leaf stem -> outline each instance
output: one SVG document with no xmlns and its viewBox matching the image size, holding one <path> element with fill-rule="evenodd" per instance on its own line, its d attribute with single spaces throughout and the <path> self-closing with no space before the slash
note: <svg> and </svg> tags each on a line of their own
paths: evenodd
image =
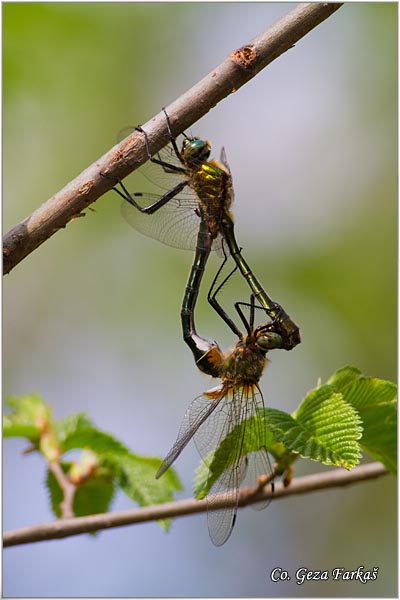
<svg viewBox="0 0 400 600">
<path fill-rule="evenodd" d="M 76 490 L 76 485 L 70 481 L 69 477 L 64 472 L 59 462 L 57 461 L 52 461 L 48 463 L 49 469 L 53 474 L 57 481 L 63 493 L 64 498 L 60 506 L 62 519 L 73 518 L 74 516 L 73 506 L 73 502 Z"/>
</svg>

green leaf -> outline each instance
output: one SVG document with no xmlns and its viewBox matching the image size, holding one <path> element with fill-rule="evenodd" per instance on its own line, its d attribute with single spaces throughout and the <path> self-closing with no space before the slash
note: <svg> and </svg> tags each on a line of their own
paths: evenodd
<svg viewBox="0 0 400 600">
<path fill-rule="evenodd" d="M 274 433 L 276 440 L 284 444 L 286 448 L 303 456 L 327 465 L 341 466 L 350 469 L 359 463 L 361 451 L 358 441 L 361 437 L 362 431 L 358 414 L 344 399 L 342 395 L 336 392 L 332 386 L 323 385 L 309 393 L 293 417 L 281 411 L 274 409 L 265 409 L 266 422 Z"/>
<path fill-rule="evenodd" d="M 174 492 L 181 489 L 181 484 L 174 470 L 170 467 L 161 480 L 156 480 L 155 475 L 162 462 L 160 458 L 139 456 L 134 454 L 125 446 L 109 434 L 92 427 L 82 427 L 77 429 L 64 439 L 63 448 L 65 452 L 72 449 L 81 448 L 89 449 L 99 457 L 102 465 L 106 466 L 116 478 L 121 489 L 133 500 L 142 506 L 172 501 Z M 163 527 L 167 529 L 167 522 L 159 522 Z"/>
<path fill-rule="evenodd" d="M 286 470 L 299 454 L 303 457 L 318 461 L 324 464 L 344 467 L 350 469 L 359 463 L 362 451 L 357 440 L 360 440 L 362 430 L 358 413 L 344 400 L 342 395 L 336 392 L 333 386 L 325 385 L 317 388 L 309 394 L 302 403 L 294 416 L 275 409 L 264 409 L 265 425 L 267 432 L 267 449 L 276 459 L 280 465 L 280 470 Z M 222 474 L 237 458 L 237 448 L 241 447 L 240 455 L 245 456 L 259 449 L 256 441 L 260 438 L 256 434 L 260 426 L 259 418 L 253 417 L 237 427 L 223 440 L 214 453 L 210 453 L 196 471 L 194 486 L 196 497 L 203 498 Z M 336 378 L 337 385 L 344 385 L 345 379 L 343 375 Z M 355 378 L 346 373 L 346 380 L 350 381 Z M 242 443 L 243 429 L 245 427 L 245 436 Z M 354 371 L 351 375 L 357 375 Z"/>
<path fill-rule="evenodd" d="M 109 473 L 99 473 L 89 478 L 83 483 L 79 485 L 75 494 L 73 505 L 74 515 L 81 516 L 104 513 L 108 511 L 115 492 L 115 485 L 114 480 Z"/>
<path fill-rule="evenodd" d="M 36 426 L 22 423 L 15 422 L 13 418 L 6 414 L 3 418 L 3 438 L 12 437 L 21 437 L 26 438 L 32 442 L 37 443 L 40 433 L 40 428 Z"/>
<path fill-rule="evenodd" d="M 343 392 L 344 399 L 352 405 L 359 413 L 363 423 L 363 435 L 360 441 L 361 447 L 375 458 L 384 464 L 389 471 L 396 474 L 397 468 L 397 386 L 390 382 L 375 378 L 364 377 L 360 371 L 354 367 L 344 367 L 332 375 L 328 382 L 333 384 L 338 389 Z"/>
<path fill-rule="evenodd" d="M 346 388 L 344 395 L 345 400 L 357 410 L 362 420 L 363 426 L 363 433 L 360 443 L 364 450 L 383 463 L 390 472 L 396 474 L 397 470 L 397 386 L 393 383 L 375 378 L 369 378 L 363 377 Z"/>
<path fill-rule="evenodd" d="M 160 480 L 155 480 L 155 475 L 160 466 L 162 461 L 158 458 L 152 457 L 143 457 L 132 455 L 124 457 L 121 461 L 120 466 L 119 484 L 122 490 L 133 500 L 141 506 L 144 506 L 172 501 L 174 492 L 182 489 L 179 479 L 173 469 L 168 469 Z M 159 520 L 159 524 L 165 529 L 168 529 L 171 520 Z"/>
<path fill-rule="evenodd" d="M 200 500 L 205 498 L 210 488 L 207 484 L 210 477 L 210 470 L 208 465 L 212 464 L 213 459 L 215 452 L 210 452 L 207 456 L 205 460 L 201 460 L 195 472 L 196 473 L 195 478 L 193 482 L 193 491 L 195 498 Z"/>
<path fill-rule="evenodd" d="M 174 492 L 181 489 L 181 484 L 174 470 L 170 468 L 165 474 L 161 480 L 156 480 L 155 475 L 162 462 L 160 458 L 138 456 L 134 454 L 125 446 L 109 434 L 101 431 L 93 427 L 83 426 L 77 428 L 64 438 L 63 451 L 79 448 L 89 449 L 99 457 L 102 464 L 108 467 L 111 473 L 115 476 L 119 486 L 129 497 L 141 506 L 143 506 L 172 501 Z M 163 520 L 158 523 L 166 530 L 169 526 L 169 520 Z"/>
<path fill-rule="evenodd" d="M 63 493 L 55 477 L 52 472 L 48 469 L 45 483 L 50 497 L 50 502 L 53 513 L 57 518 L 61 518 L 61 511 L 60 506 L 63 500 Z M 60 464 L 63 471 L 67 473 L 72 463 L 66 462 L 61 462 Z"/>
<path fill-rule="evenodd" d="M 112 476 L 104 469 L 98 473 L 91 475 L 87 480 L 77 486 L 73 502 L 73 511 L 75 516 L 83 516 L 107 512 L 115 492 L 115 484 Z M 61 504 L 63 501 L 63 492 L 52 472 L 47 470 L 46 485 L 49 492 L 52 510 L 57 518 L 61 518 Z M 70 470 L 72 463 L 68 462 L 62 462 L 61 466 L 65 474 Z"/>
<path fill-rule="evenodd" d="M 44 425 L 51 421 L 51 410 L 44 402 L 40 396 L 36 394 L 29 394 L 18 397 L 10 396 L 6 397 L 6 405 L 11 408 L 13 412 L 4 416 L 3 423 L 3 433 L 4 437 L 25 437 L 35 444 L 38 443 L 41 432 Z"/>
<path fill-rule="evenodd" d="M 131 454 L 129 449 L 111 435 L 100 430 L 94 427 L 82 426 L 71 432 L 64 440 L 62 446 L 64 452 L 74 449 L 89 449 L 101 457 L 115 460 Z"/>
<path fill-rule="evenodd" d="M 51 410 L 39 396 L 31 394 L 17 398 L 12 397 L 8 398 L 8 405 L 15 411 L 5 417 L 4 424 L 5 436 L 22 435 L 34 442 L 48 460 L 57 460 L 60 455 L 60 445 L 62 454 L 74 449 L 90 450 L 96 467 L 93 473 L 83 459 L 80 463 L 64 461 L 60 463 L 65 473 L 69 471 L 77 486 L 74 502 L 74 511 L 77 516 L 107 511 L 117 483 L 126 494 L 141 506 L 172 501 L 174 492 L 181 489 L 181 484 L 174 470 L 169 468 L 160 482 L 154 478 L 162 462 L 160 458 L 139 456 L 134 454 L 123 444 L 111 435 L 96 428 L 85 413 L 72 414 L 55 422 L 51 421 Z M 63 493 L 52 473 L 48 471 L 46 482 L 53 512 L 57 517 L 61 516 L 60 506 L 63 500 Z M 164 528 L 168 527 L 168 521 L 159 522 Z M 85 469 L 89 469 L 86 479 Z"/>
<path fill-rule="evenodd" d="M 59 441 L 63 446 L 67 439 L 81 429 L 93 427 L 93 424 L 89 418 L 85 413 L 74 413 L 62 419 L 60 419 L 54 422 L 54 430 L 56 431 Z"/>
<path fill-rule="evenodd" d="M 221 476 L 239 457 L 237 449 L 240 448 L 240 457 L 246 456 L 253 452 L 260 450 L 260 428 L 264 429 L 265 443 L 262 447 L 268 450 L 273 444 L 273 436 L 271 432 L 265 429 L 264 419 L 261 417 L 253 416 L 235 427 L 225 439 L 220 444 L 214 452 L 209 453 L 205 460 L 201 462 L 196 472 L 196 477 L 194 481 L 194 488 L 195 496 L 199 499 L 204 498 L 215 483 Z"/>
<path fill-rule="evenodd" d="M 26 420 L 33 421 L 38 411 L 43 411 L 46 415 L 50 414 L 48 408 L 39 394 L 32 393 L 30 394 L 25 394 L 21 396 L 7 396 L 5 401 L 7 406 L 14 410 L 14 412 L 24 416 Z"/>
<path fill-rule="evenodd" d="M 335 387 L 336 391 L 341 392 L 350 384 L 362 377 L 362 372 L 358 368 L 351 366 L 346 366 L 340 369 L 339 369 L 328 379 L 327 384 L 331 385 Z"/>
</svg>

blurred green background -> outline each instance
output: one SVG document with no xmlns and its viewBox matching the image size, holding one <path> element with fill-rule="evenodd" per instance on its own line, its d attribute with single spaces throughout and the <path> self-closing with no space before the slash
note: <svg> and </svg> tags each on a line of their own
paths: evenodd
<svg viewBox="0 0 400 600">
<path fill-rule="evenodd" d="M 216 157 L 224 144 L 234 178 L 236 200 L 234 208 L 238 241 L 260 280 L 302 328 L 303 344 L 290 353 L 274 352 L 262 383 L 266 404 L 292 412 L 309 389 L 340 367 L 350 363 L 372 376 L 396 380 L 397 182 L 397 4 L 357 3 L 346 5 L 255 78 L 195 124 L 190 132 L 211 140 Z M 87 411 L 99 427 L 111 432 L 138 453 L 164 456 L 174 440 L 187 405 L 212 383 L 196 371 L 190 353 L 181 340 L 179 309 L 192 254 L 172 249 L 136 233 L 120 216 L 117 195 L 108 193 L 82 219 L 75 220 L 30 255 L 5 278 L 3 290 L 3 388 L 6 395 L 37 391 L 53 405 L 56 418 L 77 411 Z M 251 39 L 296 5 L 264 3 L 75 3 L 3 3 L 3 225 L 6 232 L 116 143 L 119 129 L 145 122 L 221 62 L 232 51 Z M 231 596 L 377 597 L 397 595 L 396 484 L 392 476 L 357 486 L 275 502 L 264 512 L 241 511 L 232 537 L 221 550 L 210 545 L 204 514 L 176 521 L 167 535 L 155 524 L 103 532 L 94 540 L 86 536 L 6 550 L 3 565 L 4 596 Z M 51 520 L 40 457 L 20 455 L 26 444 L 18 439 L 4 444 L 4 530 Z M 277 565 L 293 574 L 298 569 L 354 569 L 379 567 L 378 580 L 364 585 L 354 582 L 271 583 L 270 572 Z M 198 331 L 228 347 L 234 340 L 201 296 L 198 313 Z M 191 444 L 175 464 L 186 488 L 181 497 L 189 496 L 198 456 Z M 247 293 L 238 278 L 226 291 L 225 302 L 233 302 Z M 127 183 L 131 191 L 140 191 L 144 179 L 134 173 Z M 120 494 L 112 505 L 115 510 L 130 508 L 132 503 Z M 318 465 L 298 463 L 297 474 L 318 470 Z M 218 265 L 216 257 L 210 263 L 204 289 Z"/>
</svg>

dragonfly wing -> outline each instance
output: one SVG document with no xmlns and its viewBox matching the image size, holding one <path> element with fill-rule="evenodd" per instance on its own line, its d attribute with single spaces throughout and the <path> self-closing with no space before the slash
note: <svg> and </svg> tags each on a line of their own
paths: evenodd
<svg viewBox="0 0 400 600">
<path fill-rule="evenodd" d="M 231 172 L 227 159 L 226 152 L 224 147 L 222 147 L 221 150 L 220 157 L 220 161 L 225 168 L 228 172 L 230 175 L 231 173 Z"/>
<path fill-rule="evenodd" d="M 139 169 L 139 173 L 145 177 L 148 181 L 163 190 L 169 190 L 180 181 L 185 176 L 183 171 L 180 173 L 177 169 L 184 169 L 181 162 L 175 153 L 171 144 L 170 143 L 153 156 L 155 159 L 165 164 L 164 166 L 149 160 Z M 167 165 L 172 166 L 169 169 Z"/>
<path fill-rule="evenodd" d="M 171 449 L 164 460 L 156 475 L 157 479 L 170 467 L 183 450 L 200 427 L 210 416 L 218 406 L 220 399 L 211 400 L 201 395 L 192 402 L 183 419 L 176 442 Z"/>
<path fill-rule="evenodd" d="M 182 179 L 182 175 L 177 172 L 174 168 L 182 169 L 182 164 L 179 158 L 176 154 L 171 144 L 169 143 L 157 153 L 153 157 L 164 163 L 170 164 L 173 168 L 169 170 L 165 167 L 149 160 L 137 170 L 138 172 L 146 178 L 149 182 L 166 191 L 172 188 L 178 182 Z M 136 128 L 131 126 L 121 129 L 117 137 L 118 143 L 135 132 Z M 177 142 L 179 149 L 182 145 L 182 142 L 178 138 Z M 136 131 L 138 135 L 143 135 Z"/>
<path fill-rule="evenodd" d="M 242 482 L 243 487 L 252 487 L 256 488 L 259 484 L 259 480 L 260 476 L 264 476 L 271 477 L 273 471 L 267 450 L 263 448 L 258 451 L 251 453 L 246 457 L 248 461 L 246 474 Z M 257 510 L 261 510 L 267 507 L 270 503 L 271 499 L 266 499 L 251 505 L 251 508 Z M 273 483 L 269 483 L 270 489 L 273 490 Z"/>
<path fill-rule="evenodd" d="M 240 450 L 234 440 L 224 451 L 223 460 L 230 466 L 222 472 L 211 485 L 206 497 L 208 508 L 208 527 L 211 540 L 217 546 L 224 544 L 232 531 L 235 521 L 238 503 L 240 482 L 243 476 L 242 469 L 244 461 L 239 460 Z M 194 439 L 196 446 L 207 466 L 211 467 L 217 449 L 221 442 L 227 438 L 240 420 L 240 407 L 235 400 L 237 396 L 232 389 L 227 389 L 222 386 L 218 407 L 204 423 L 202 427 L 195 432 Z M 215 508 L 222 498 L 227 506 Z M 214 476 L 210 470 L 209 480 Z"/>
<path fill-rule="evenodd" d="M 221 258 L 229 257 L 230 256 L 230 252 L 228 246 L 224 237 L 219 233 L 217 237 L 213 240 L 212 250 L 215 250 L 218 256 Z"/>
<path fill-rule="evenodd" d="M 242 483 L 257 487 L 259 476 L 271 474 L 271 468 L 265 448 L 265 430 L 263 422 L 259 415 L 264 405 L 261 393 L 255 385 L 245 385 L 235 389 L 228 389 L 215 410 L 200 429 L 196 430 L 194 440 L 201 455 L 206 461 L 210 470 L 207 483 L 208 521 L 210 537 L 215 545 L 222 545 L 228 538 L 234 526 L 239 498 L 239 489 Z M 222 499 L 226 502 L 226 507 L 218 507 Z M 269 502 L 264 502 L 256 508 L 263 508 Z"/>
<path fill-rule="evenodd" d="M 265 424 L 263 420 L 259 415 L 263 413 L 264 409 L 264 404 L 262 395 L 258 387 L 253 387 L 248 396 L 248 405 L 250 405 L 250 414 L 251 420 L 248 427 L 252 431 L 248 431 L 248 435 L 253 437 L 251 444 L 251 448 L 257 448 L 259 449 L 246 455 L 246 470 L 241 484 L 245 487 L 252 487 L 256 488 L 259 484 L 259 477 L 264 476 L 271 479 L 273 471 L 268 453 L 266 449 L 266 435 Z M 259 510 L 263 509 L 270 503 L 269 499 L 251 505 L 252 509 Z M 271 489 L 274 485 L 270 483 Z"/>
<path fill-rule="evenodd" d="M 143 214 L 135 207 L 127 201 L 124 201 L 121 206 L 121 212 L 125 220 L 138 231 L 144 235 L 158 240 L 172 247 L 191 250 L 195 250 L 200 221 L 197 212 L 197 202 L 195 196 L 189 191 L 182 193 L 168 201 L 165 205 L 151 215 Z M 142 194 L 133 196 L 140 206 L 148 206 L 157 201 L 161 197 L 151 194 Z"/>
<path fill-rule="evenodd" d="M 235 523 L 239 497 L 239 490 L 242 464 L 244 460 L 236 461 L 235 466 L 227 469 L 211 488 L 206 498 L 208 508 L 207 517 L 209 533 L 211 539 L 215 546 L 219 546 L 223 545 L 229 537 L 233 529 Z M 222 498 L 227 506 L 220 508 L 215 508 L 216 501 L 220 501 Z"/>
<path fill-rule="evenodd" d="M 231 390 L 226 390 L 223 384 L 220 388 L 220 394 L 215 397 L 218 404 L 218 409 L 212 413 L 202 427 L 196 433 L 194 440 L 197 449 L 204 462 L 208 465 L 211 464 L 214 452 L 229 432 L 230 428 L 230 408 L 229 403 L 231 396 Z M 195 419 L 197 413 L 193 412 L 192 419 Z"/>
</svg>

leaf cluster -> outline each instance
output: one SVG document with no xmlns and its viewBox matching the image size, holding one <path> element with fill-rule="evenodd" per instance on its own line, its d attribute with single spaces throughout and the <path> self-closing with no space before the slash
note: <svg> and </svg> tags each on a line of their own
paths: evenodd
<svg viewBox="0 0 400 600">
<path fill-rule="evenodd" d="M 350 470 L 359 464 L 364 451 L 385 465 L 390 472 L 396 474 L 397 458 L 397 386 L 389 381 L 364 376 L 358 368 L 348 366 L 336 371 L 325 384 L 320 384 L 308 393 L 299 406 L 292 414 L 273 408 L 264 408 L 263 413 L 240 424 L 239 428 L 246 433 L 241 456 L 265 449 L 276 459 L 275 472 L 278 476 L 286 473 L 285 482 L 290 482 L 292 464 L 300 457 L 316 461 L 329 466 L 343 467 Z M 203 499 L 223 472 L 232 467 L 229 460 L 234 454 L 221 452 L 224 446 L 230 447 L 234 440 L 241 439 L 242 435 L 237 426 L 221 443 L 216 451 L 200 464 L 194 484 L 195 496 Z M 265 444 L 261 448 L 257 442 L 260 438 L 256 433 L 262 425 L 266 429 Z"/>
<path fill-rule="evenodd" d="M 182 488 L 179 479 L 172 468 L 160 482 L 155 479 L 155 475 L 161 463 L 160 458 L 143 456 L 132 453 L 126 446 L 109 434 L 97 428 L 85 413 L 73 414 L 58 420 L 53 420 L 51 408 L 36 393 L 18 397 L 8 397 L 6 402 L 13 412 L 4 416 L 3 433 L 5 437 L 25 437 L 31 442 L 30 451 L 40 451 L 48 463 L 46 485 L 49 492 L 52 511 L 57 517 L 61 517 L 61 506 L 64 499 L 64 491 L 50 466 L 53 461 L 59 462 L 63 472 L 75 488 L 72 507 L 75 517 L 107 512 L 117 489 L 121 489 L 124 493 L 141 506 L 172 501 L 173 493 Z M 82 450 L 77 460 L 68 460 L 66 454 L 74 450 Z M 162 521 L 161 525 L 167 529 L 168 521 Z"/>
</svg>

